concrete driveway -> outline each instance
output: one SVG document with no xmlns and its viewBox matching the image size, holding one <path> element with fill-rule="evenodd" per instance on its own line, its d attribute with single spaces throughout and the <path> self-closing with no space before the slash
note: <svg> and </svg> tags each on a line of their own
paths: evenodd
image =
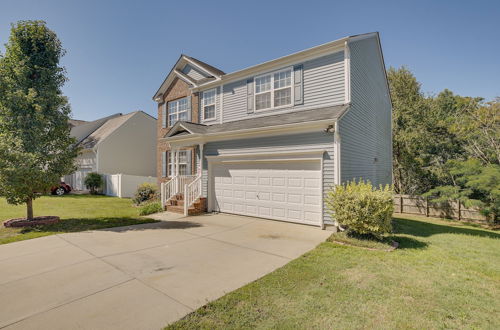
<svg viewBox="0 0 500 330">
<path fill-rule="evenodd" d="M 169 213 L 163 213 L 156 216 L 164 221 L 158 223 L 87 232 L 63 234 L 19 242 L 0 246 L 0 329 L 158 329 L 184 316 L 202 305 L 263 276 L 313 248 L 328 237 L 330 233 L 314 227 L 231 215 L 207 215 L 187 218 Z"/>
</svg>

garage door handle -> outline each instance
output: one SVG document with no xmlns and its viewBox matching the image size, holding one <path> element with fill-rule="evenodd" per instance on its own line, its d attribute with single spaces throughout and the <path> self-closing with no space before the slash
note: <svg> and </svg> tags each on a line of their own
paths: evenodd
<svg viewBox="0 0 500 330">
<path fill-rule="evenodd" d="M 256 196 L 258 200 L 259 198 L 259 194 L 257 192 Z"/>
</svg>

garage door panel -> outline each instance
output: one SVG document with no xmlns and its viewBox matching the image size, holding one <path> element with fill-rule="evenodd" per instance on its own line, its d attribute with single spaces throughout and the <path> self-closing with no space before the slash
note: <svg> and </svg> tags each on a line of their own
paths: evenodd
<svg viewBox="0 0 500 330">
<path fill-rule="evenodd" d="M 287 193 L 287 201 L 288 203 L 297 204 L 302 203 L 302 198 L 304 197 L 300 194 Z"/>
<path fill-rule="evenodd" d="M 292 162 L 248 163 L 235 163 L 229 164 L 215 163 L 213 169 L 215 197 L 215 205 L 220 207 L 220 211 L 260 217 L 319 225 L 321 220 L 321 174 L 319 161 L 290 161 Z"/>
<path fill-rule="evenodd" d="M 238 185 L 244 185 L 245 181 L 244 176 L 236 175 L 238 176 L 233 176 L 233 182 L 231 183 Z"/>
<path fill-rule="evenodd" d="M 274 192 L 270 195 L 272 195 L 272 201 L 277 202 L 284 202 L 287 194 L 279 192 Z"/>
<path fill-rule="evenodd" d="M 319 178 L 304 178 L 304 187 L 309 188 L 316 188 L 320 186 L 321 184 L 321 182 Z"/>
</svg>

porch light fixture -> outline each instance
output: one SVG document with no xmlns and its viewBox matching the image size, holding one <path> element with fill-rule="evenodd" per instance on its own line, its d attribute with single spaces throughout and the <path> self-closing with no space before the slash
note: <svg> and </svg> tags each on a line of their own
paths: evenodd
<svg viewBox="0 0 500 330">
<path fill-rule="evenodd" d="M 325 128 L 324 132 L 327 133 L 334 133 L 335 131 L 334 125 L 333 124 L 329 124 L 331 125 L 327 126 L 327 128 Z"/>
</svg>

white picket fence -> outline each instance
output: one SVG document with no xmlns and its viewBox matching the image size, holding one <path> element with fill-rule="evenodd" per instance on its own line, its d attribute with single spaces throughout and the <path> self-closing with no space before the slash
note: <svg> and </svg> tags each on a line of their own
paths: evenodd
<svg viewBox="0 0 500 330">
<path fill-rule="evenodd" d="M 122 198 L 128 198 L 132 197 L 136 191 L 138 186 L 143 183 L 157 183 L 156 177 L 137 176 L 124 174 L 103 174 L 104 184 L 105 182 L 104 190 L 104 194 L 110 196 L 114 196 Z"/>
</svg>

